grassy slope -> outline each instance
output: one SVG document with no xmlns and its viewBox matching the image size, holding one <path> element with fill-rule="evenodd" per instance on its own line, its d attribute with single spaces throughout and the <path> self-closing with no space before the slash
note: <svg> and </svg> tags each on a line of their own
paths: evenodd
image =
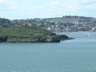
<svg viewBox="0 0 96 72">
<path fill-rule="evenodd" d="M 53 35 L 57 35 L 51 32 L 46 30 L 39 27 L 28 27 L 22 26 L 24 27 L 16 27 L 6 28 L 0 27 L 0 37 L 7 37 L 11 39 L 12 38 L 27 38 L 32 39 L 43 38 L 48 37 Z"/>
<path fill-rule="evenodd" d="M 0 27 L 0 39 L 2 43 L 2 40 L 5 41 L 4 39 L 7 38 L 9 42 L 11 40 L 17 41 L 21 41 L 22 40 L 26 41 L 30 40 L 28 41 L 33 40 L 33 42 L 36 41 L 47 41 L 45 40 L 49 41 L 47 40 L 51 41 L 49 40 L 53 41 L 56 40 L 54 41 L 59 41 L 58 38 L 61 40 L 69 39 L 68 38 L 68 36 L 64 35 L 56 35 L 56 34 L 49 31 L 41 28 L 39 27 L 32 27 L 24 26 L 20 27 L 12 27 L 8 28 Z"/>
</svg>

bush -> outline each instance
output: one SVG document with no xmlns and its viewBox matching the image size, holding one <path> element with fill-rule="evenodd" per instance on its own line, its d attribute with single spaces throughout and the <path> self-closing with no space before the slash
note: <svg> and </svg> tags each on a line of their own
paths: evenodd
<svg viewBox="0 0 96 72">
<path fill-rule="evenodd" d="M 64 35 L 59 35 L 60 38 L 68 38 L 68 36 Z"/>
</svg>

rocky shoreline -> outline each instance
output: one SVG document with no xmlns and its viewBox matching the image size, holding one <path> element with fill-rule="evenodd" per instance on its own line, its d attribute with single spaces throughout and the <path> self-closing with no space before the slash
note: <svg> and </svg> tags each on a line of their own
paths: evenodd
<svg viewBox="0 0 96 72">
<path fill-rule="evenodd" d="M 58 35 L 47 30 L 43 29 L 39 27 L 34 27 L 25 26 L 21 27 L 17 27 L 5 28 L 1 27 L 0 30 L 0 40 L 1 44 L 3 42 L 7 43 L 5 42 L 10 43 L 31 43 L 46 42 L 59 42 L 63 40 L 69 40 L 70 38 L 68 36 L 64 35 Z"/>
<path fill-rule="evenodd" d="M 3 38 L 2 41 L 0 37 L 0 43 L 45 43 L 58 42 L 66 40 L 70 40 L 75 38 L 56 38 L 43 40 L 37 40 L 39 39 L 31 40 L 23 40 L 25 39 L 17 40 L 8 40 L 8 38 Z"/>
</svg>

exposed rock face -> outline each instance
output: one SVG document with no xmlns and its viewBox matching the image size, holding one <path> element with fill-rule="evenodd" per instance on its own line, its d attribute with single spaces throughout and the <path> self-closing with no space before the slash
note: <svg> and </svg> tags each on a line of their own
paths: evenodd
<svg viewBox="0 0 96 72">
<path fill-rule="evenodd" d="M 34 43 L 47 42 L 59 42 L 63 40 L 68 40 L 73 39 L 75 38 L 61 38 L 63 37 L 60 38 L 59 36 L 55 35 L 53 36 L 48 37 L 50 38 L 41 39 L 43 40 L 37 39 L 23 39 L 25 38 L 19 39 L 15 39 L 17 38 L 10 39 L 7 37 L 0 37 L 0 42 L 3 43 L 1 42 L 10 43 Z"/>
<path fill-rule="evenodd" d="M 53 35 L 55 36 L 51 36 L 48 38 L 40 40 L 41 39 L 22 39 L 24 38 L 20 39 L 12 38 L 14 39 L 8 39 L 8 37 L 3 37 L 1 38 L 0 36 L 0 42 L 4 42 L 13 43 L 28 43 L 41 42 L 60 42 L 60 40 L 59 36 Z"/>
<path fill-rule="evenodd" d="M 45 41 L 50 42 L 60 42 L 60 40 L 59 36 L 53 35 L 55 36 L 48 37 L 50 38 L 45 39 Z"/>
<path fill-rule="evenodd" d="M 0 42 L 6 42 L 8 39 L 8 37 L 0 37 Z"/>
<path fill-rule="evenodd" d="M 60 37 L 58 36 L 52 36 L 52 42 L 60 42 Z"/>
</svg>

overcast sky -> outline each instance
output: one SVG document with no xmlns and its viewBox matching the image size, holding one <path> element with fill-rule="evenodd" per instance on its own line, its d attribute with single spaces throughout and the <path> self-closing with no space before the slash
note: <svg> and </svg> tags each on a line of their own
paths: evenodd
<svg viewBox="0 0 96 72">
<path fill-rule="evenodd" d="M 96 17 L 96 0 L 0 0 L 0 18 L 16 19 L 20 19 L 35 18 L 42 18 L 57 17 L 61 17 L 67 15 L 74 15 L 92 17 Z"/>
</svg>

